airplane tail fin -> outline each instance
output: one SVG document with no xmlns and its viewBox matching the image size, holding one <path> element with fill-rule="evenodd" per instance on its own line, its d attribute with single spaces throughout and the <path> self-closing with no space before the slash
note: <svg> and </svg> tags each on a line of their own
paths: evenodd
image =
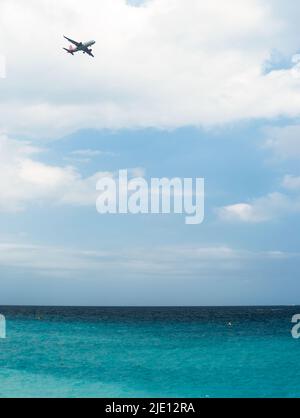
<svg viewBox="0 0 300 418">
<path fill-rule="evenodd" d="M 62 48 L 70 54 L 74 55 L 73 51 L 69 50 L 71 49 L 64 48 Z"/>
</svg>

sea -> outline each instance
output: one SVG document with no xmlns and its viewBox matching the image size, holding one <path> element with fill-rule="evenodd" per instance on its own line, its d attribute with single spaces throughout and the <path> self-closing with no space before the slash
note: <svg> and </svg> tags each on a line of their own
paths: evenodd
<svg viewBox="0 0 300 418">
<path fill-rule="evenodd" d="M 0 307 L 0 313 L 6 317 L 6 339 L 0 339 L 0 397 L 27 398 L 141 398 L 145 397 L 192 398 L 289 398 L 300 397 L 300 340 L 292 337 L 292 317 L 300 312 L 300 307 L 231 307 L 137 308 L 35 307 Z"/>
</svg>

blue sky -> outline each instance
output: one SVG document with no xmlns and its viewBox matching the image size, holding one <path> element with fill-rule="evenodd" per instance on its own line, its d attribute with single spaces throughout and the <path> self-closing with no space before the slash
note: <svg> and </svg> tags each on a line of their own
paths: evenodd
<svg viewBox="0 0 300 418">
<path fill-rule="evenodd" d="M 300 211 L 300 93 L 298 28 L 293 21 L 300 8 L 289 2 L 266 2 L 242 0 L 238 7 L 231 2 L 221 11 L 216 0 L 206 7 L 192 0 L 189 8 L 180 1 L 150 1 L 140 7 L 132 7 L 124 0 L 90 2 L 90 8 L 82 10 L 80 2 L 73 2 L 73 7 L 65 0 L 55 9 L 45 0 L 42 5 L 33 2 L 25 14 L 27 23 L 33 21 L 51 29 L 28 51 L 30 33 L 22 39 L 14 32 L 14 24 L 6 35 L 11 47 L 0 46 L 7 63 L 7 78 L 0 81 L 0 304 L 127 305 L 202 305 L 297 304 L 300 287 L 298 276 L 300 261 L 299 215 Z M 204 177 L 206 184 L 206 212 L 204 224 L 188 227 L 182 215 L 99 215 L 95 208 L 97 178 L 103 173 L 114 173 L 125 168 L 146 177 Z M 97 39 L 95 61 L 88 61 L 85 56 L 69 57 L 61 53 L 62 39 L 53 37 L 55 32 Z M 22 2 L 16 1 L 13 7 L 5 0 L 0 7 L 0 24 L 7 26 L 12 15 L 19 17 L 24 12 Z M 25 48 L 17 57 L 12 52 L 21 45 Z M 112 25 L 106 25 L 105 18 L 109 14 Z"/>
</svg>

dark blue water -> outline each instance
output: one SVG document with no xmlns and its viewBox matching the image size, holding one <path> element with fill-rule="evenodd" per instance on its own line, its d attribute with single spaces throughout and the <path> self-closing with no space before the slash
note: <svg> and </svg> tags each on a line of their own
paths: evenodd
<svg viewBox="0 0 300 418">
<path fill-rule="evenodd" d="M 0 341 L 0 397 L 213 397 L 300 397 L 300 372 L 298 360 L 300 353 L 300 341 L 291 337 L 291 317 L 300 312 L 300 307 L 218 308 L 62 308 L 0 307 L 0 312 L 7 317 L 7 339 Z"/>
</svg>

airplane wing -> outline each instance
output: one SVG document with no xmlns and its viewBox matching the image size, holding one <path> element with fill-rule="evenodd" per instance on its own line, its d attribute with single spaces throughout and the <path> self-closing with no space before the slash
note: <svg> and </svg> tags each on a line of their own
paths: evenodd
<svg viewBox="0 0 300 418">
<path fill-rule="evenodd" d="M 92 57 L 94 57 L 93 52 L 92 54 L 92 50 L 91 52 L 89 49 L 85 52 Z"/>
<path fill-rule="evenodd" d="M 72 43 L 77 47 L 81 45 L 82 43 L 77 42 L 71 39 L 66 37 L 65 35 L 64 38 L 68 40 L 68 41 Z"/>
</svg>

